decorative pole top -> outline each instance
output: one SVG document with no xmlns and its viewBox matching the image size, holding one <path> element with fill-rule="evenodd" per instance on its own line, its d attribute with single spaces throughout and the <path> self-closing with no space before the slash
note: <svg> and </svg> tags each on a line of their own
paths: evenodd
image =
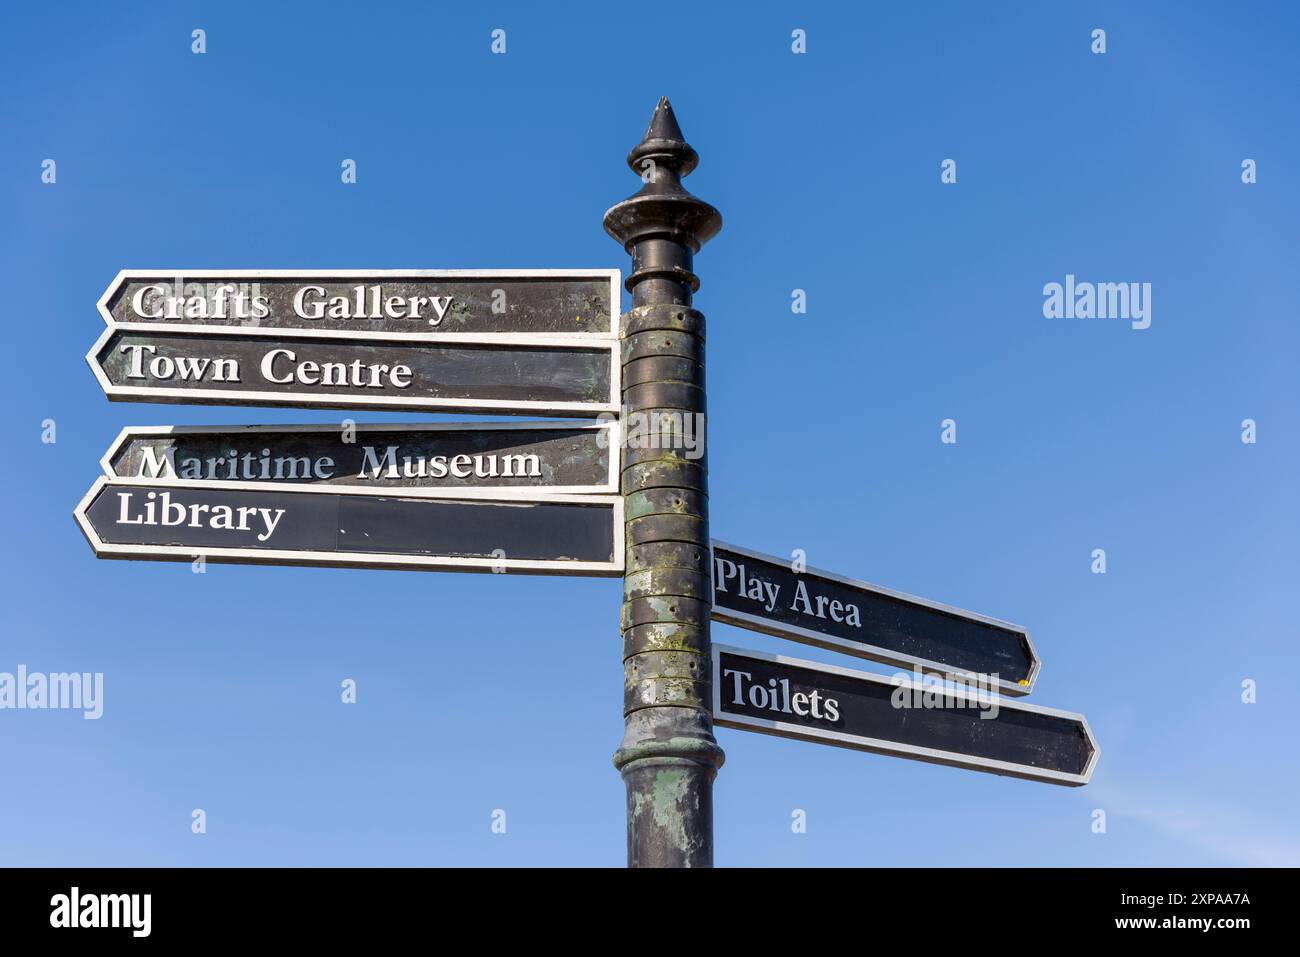
<svg viewBox="0 0 1300 957">
<path fill-rule="evenodd" d="M 686 246 L 692 254 L 721 230 L 721 214 L 711 205 L 694 196 L 682 186 L 681 179 L 696 168 L 698 154 L 685 140 L 667 97 L 661 98 L 653 113 L 642 141 L 626 157 L 629 167 L 642 178 L 644 185 L 637 193 L 610 208 L 604 216 L 604 229 L 636 259 L 635 245 L 650 239 L 664 240 Z M 635 270 L 625 283 L 630 290 L 639 282 L 663 270 L 643 270 L 639 273 Z M 679 278 L 689 283 L 693 292 L 698 289 L 698 280 L 687 266 L 686 271 L 674 270 Z"/>
<path fill-rule="evenodd" d="M 688 175 L 698 165 L 698 153 L 686 143 L 670 103 L 666 97 L 661 97 L 651 118 L 641 143 L 630 151 L 627 162 L 632 171 L 641 175 L 645 158 L 653 159 L 656 164 L 670 168 L 680 176 Z"/>
</svg>

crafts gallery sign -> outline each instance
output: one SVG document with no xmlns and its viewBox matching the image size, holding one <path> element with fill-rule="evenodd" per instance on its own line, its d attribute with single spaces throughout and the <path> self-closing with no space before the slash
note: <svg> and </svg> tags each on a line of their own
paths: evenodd
<svg viewBox="0 0 1300 957">
<path fill-rule="evenodd" d="M 351 333 L 554 335 L 609 339 L 617 336 L 615 320 L 619 298 L 618 270 L 339 270 L 122 270 L 97 304 L 108 326 L 141 323 L 208 330 L 243 327 L 269 331 L 306 330 Z"/>
</svg>

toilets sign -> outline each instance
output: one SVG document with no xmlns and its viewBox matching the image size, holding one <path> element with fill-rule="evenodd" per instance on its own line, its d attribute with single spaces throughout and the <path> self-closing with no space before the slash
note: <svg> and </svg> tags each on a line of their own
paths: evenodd
<svg viewBox="0 0 1300 957">
<path fill-rule="evenodd" d="M 1088 784 L 1101 750 L 1085 718 L 1080 714 L 1006 700 L 987 690 L 939 680 L 917 682 L 905 676 L 886 677 L 830 665 L 713 644 L 713 709 L 715 725 L 1070 787 Z"/>
</svg>

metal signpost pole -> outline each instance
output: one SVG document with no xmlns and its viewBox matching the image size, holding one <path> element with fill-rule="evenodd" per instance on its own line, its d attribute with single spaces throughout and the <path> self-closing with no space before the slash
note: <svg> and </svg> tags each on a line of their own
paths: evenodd
<svg viewBox="0 0 1300 957">
<path fill-rule="evenodd" d="M 614 760 L 626 784 L 628 864 L 633 867 L 706 867 L 712 865 L 712 783 L 725 756 L 713 737 L 711 706 L 710 594 L 711 586 L 706 460 L 704 456 L 704 318 L 690 306 L 699 282 L 692 270 L 693 254 L 722 227 L 719 211 L 685 191 L 679 180 L 695 168 L 698 154 L 685 142 L 667 99 L 660 99 L 643 139 L 628 155 L 628 165 L 643 179 L 643 188 L 605 213 L 604 228 L 633 258 L 627 284 L 634 306 L 622 319 L 624 461 L 622 477 L 628 547 L 621 618 L 625 695 L 625 733 Z"/>
</svg>

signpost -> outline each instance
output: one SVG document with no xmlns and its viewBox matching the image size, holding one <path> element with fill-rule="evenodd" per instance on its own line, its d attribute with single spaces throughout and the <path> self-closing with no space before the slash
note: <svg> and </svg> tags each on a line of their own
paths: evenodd
<svg viewBox="0 0 1300 957">
<path fill-rule="evenodd" d="M 98 478 L 74 514 L 97 557 L 192 562 L 197 556 L 213 562 L 467 571 L 516 571 L 545 574 L 618 575 L 623 567 L 622 500 L 614 496 L 566 496 L 537 494 L 526 500 L 457 499 L 307 491 L 285 486 L 270 488 L 205 488 L 186 484 L 160 485 Z"/>
<path fill-rule="evenodd" d="M 921 671 L 959 676 L 996 676 L 995 685 L 1000 692 L 1015 696 L 1031 693 L 1041 665 L 1027 630 L 1019 626 L 812 568 L 796 571 L 789 560 L 714 541 L 712 545 L 713 598 L 712 619 L 761 632 L 887 664 L 915 668 Z"/>
<path fill-rule="evenodd" d="M 618 449 L 617 422 L 559 424 L 503 423 L 299 425 L 287 426 L 143 427 L 125 428 L 100 462 L 107 477 L 147 485 L 258 489 L 281 485 L 312 491 L 468 497 L 527 498 L 539 491 L 561 494 L 612 494 L 617 492 Z"/>
<path fill-rule="evenodd" d="M 691 305 L 699 284 L 692 257 L 721 229 L 721 215 L 681 185 L 699 161 L 664 98 L 626 160 L 642 187 L 605 213 L 604 228 L 631 257 L 631 310 L 621 315 L 618 270 L 123 270 L 97 303 L 106 327 L 86 358 L 109 400 L 597 417 L 597 422 L 306 425 L 126 428 L 101 460 L 103 472 L 75 510 L 75 519 L 99 558 L 609 576 L 623 575 L 624 735 L 613 760 L 626 785 L 628 865 L 666 867 L 712 866 L 713 781 L 725 757 L 713 734 L 714 724 L 1058 784 L 1084 785 L 1098 760 L 1097 744 L 1083 716 L 1002 700 L 1031 692 L 1041 665 L 1027 631 L 1018 626 L 710 540 L 705 425 L 705 318 Z M 920 672 L 918 683 L 711 644 L 713 620 Z"/>
<path fill-rule="evenodd" d="M 1049 783 L 1074 786 L 1087 784 L 1101 752 L 1083 715 L 1016 702 L 936 680 L 932 686 L 812 662 L 717 645 L 713 647 L 713 706 L 716 725 Z"/>
</svg>

